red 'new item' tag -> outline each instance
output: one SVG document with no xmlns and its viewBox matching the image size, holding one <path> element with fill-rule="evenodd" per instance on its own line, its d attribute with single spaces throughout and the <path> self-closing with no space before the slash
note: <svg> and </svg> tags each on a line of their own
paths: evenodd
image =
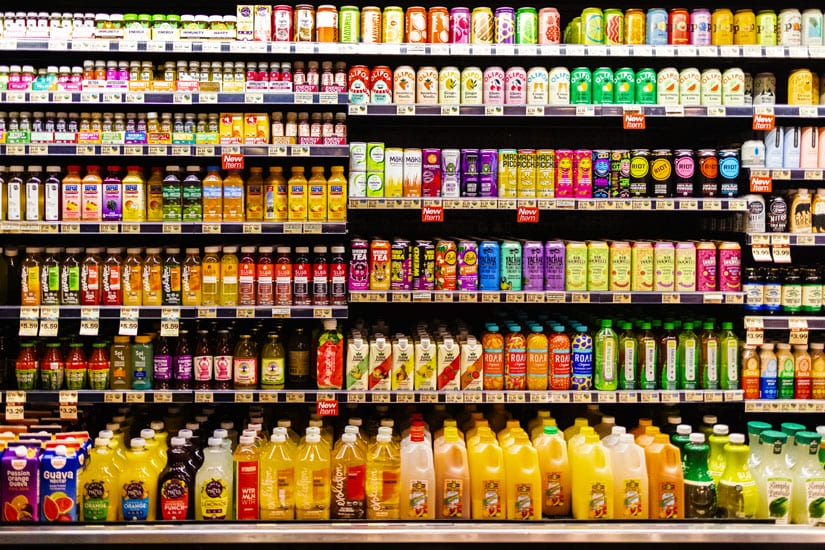
<svg viewBox="0 0 825 550">
<path fill-rule="evenodd" d="M 316 404 L 316 411 L 318 415 L 322 417 L 329 416 L 338 416 L 339 412 L 339 402 L 336 400 L 319 400 Z"/>
<path fill-rule="evenodd" d="M 750 181 L 750 193 L 772 193 L 772 178 L 769 176 L 765 177 L 761 176 L 751 176 Z"/>
<path fill-rule="evenodd" d="M 533 207 L 519 206 L 517 212 L 517 223 L 539 223 L 539 211 L 538 207 Z"/>
<path fill-rule="evenodd" d="M 769 114 L 754 114 L 752 125 L 752 129 L 755 131 L 772 131 L 775 127 L 775 115 Z"/>
<path fill-rule="evenodd" d="M 444 211 L 443 206 L 439 205 L 440 206 L 426 206 L 422 207 L 421 221 L 424 223 L 440 223 L 444 221 Z"/>
<path fill-rule="evenodd" d="M 240 154 L 222 154 L 222 170 L 244 170 L 244 155 Z"/>
<path fill-rule="evenodd" d="M 623 128 L 626 130 L 642 130 L 646 129 L 646 119 L 644 113 L 624 113 L 623 118 Z"/>
</svg>

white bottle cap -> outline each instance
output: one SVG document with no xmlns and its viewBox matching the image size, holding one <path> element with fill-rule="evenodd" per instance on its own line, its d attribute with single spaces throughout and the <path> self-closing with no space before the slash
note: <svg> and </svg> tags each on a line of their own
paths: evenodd
<svg viewBox="0 0 825 550">
<path fill-rule="evenodd" d="M 736 433 L 730 435 L 730 443 L 735 444 L 740 444 L 740 445 L 745 443 L 745 438 L 744 434 L 736 434 Z"/>
<path fill-rule="evenodd" d="M 193 437 L 193 433 L 192 430 L 186 429 L 182 429 L 178 431 L 178 437 L 183 437 L 181 438 L 189 439 Z"/>
<path fill-rule="evenodd" d="M 99 438 L 106 439 L 112 439 L 114 435 L 113 431 L 109 429 L 105 429 L 107 430 L 101 430 L 98 435 Z"/>
<path fill-rule="evenodd" d="M 273 434 L 270 439 L 272 443 L 284 443 L 286 439 L 285 435 L 280 433 L 273 433 Z"/>
<path fill-rule="evenodd" d="M 132 450 L 141 449 L 145 448 L 145 444 L 146 444 L 145 440 L 142 438 L 133 438 L 130 442 L 130 447 Z"/>
<path fill-rule="evenodd" d="M 252 445 L 254 444 L 255 440 L 254 436 L 249 435 L 245 435 L 240 437 L 240 444 L 243 445 L 247 446 Z"/>
<path fill-rule="evenodd" d="M 355 442 L 357 438 L 355 434 L 351 433 L 344 433 L 341 438 L 344 443 L 353 443 Z"/>
<path fill-rule="evenodd" d="M 155 435 L 155 431 L 151 429 L 142 429 L 140 433 L 140 437 L 146 440 L 150 439 L 154 439 Z"/>
<path fill-rule="evenodd" d="M 729 431 L 729 429 L 728 425 L 722 424 L 716 424 L 713 428 L 713 434 L 716 435 L 728 435 Z"/>
<path fill-rule="evenodd" d="M 690 443 L 695 444 L 701 444 L 705 442 L 705 435 L 702 433 L 691 433 L 689 437 L 689 439 Z"/>
<path fill-rule="evenodd" d="M 679 435 L 690 435 L 692 431 L 692 429 L 690 425 L 684 424 L 680 424 L 677 426 L 676 433 Z"/>
<path fill-rule="evenodd" d="M 386 443 L 391 441 L 393 437 L 389 434 L 383 433 L 379 433 L 376 438 L 377 442 L 382 443 Z"/>
<path fill-rule="evenodd" d="M 624 433 L 620 435 L 619 436 L 619 442 L 622 443 L 635 443 L 635 438 L 632 434 Z"/>
<path fill-rule="evenodd" d="M 208 446 L 211 447 L 221 447 L 223 443 L 223 440 L 219 438 L 215 438 L 213 437 L 208 439 Z"/>
<path fill-rule="evenodd" d="M 94 440 L 94 447 L 108 447 L 109 444 L 111 440 L 107 438 L 99 437 Z"/>
<path fill-rule="evenodd" d="M 624 435 L 626 432 L 626 428 L 623 426 L 613 426 L 611 429 L 611 435 L 618 436 Z"/>
<path fill-rule="evenodd" d="M 222 439 L 226 439 L 228 436 L 228 431 L 224 429 L 215 429 L 213 432 L 213 437 L 219 438 Z"/>
<path fill-rule="evenodd" d="M 177 437 L 172 437 L 171 440 L 171 445 L 174 447 L 178 447 L 183 446 L 187 443 L 186 442 L 185 438 Z"/>
<path fill-rule="evenodd" d="M 308 443 L 315 444 L 319 443 L 321 439 L 320 434 L 316 433 L 308 433 L 306 437 L 306 442 Z"/>
</svg>

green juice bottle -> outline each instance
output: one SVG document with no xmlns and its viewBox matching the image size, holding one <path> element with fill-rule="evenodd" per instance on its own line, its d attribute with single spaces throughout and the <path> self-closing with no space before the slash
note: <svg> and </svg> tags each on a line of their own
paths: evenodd
<svg viewBox="0 0 825 550">
<path fill-rule="evenodd" d="M 759 500 L 757 486 L 750 472 L 748 464 L 749 447 L 745 443 L 745 438 L 743 434 L 731 434 L 728 443 L 724 446 L 725 460 L 725 469 L 719 481 L 718 488 L 718 496 L 719 518 L 748 519 L 756 517 Z"/>
<path fill-rule="evenodd" d="M 639 388 L 643 390 L 653 390 L 657 389 L 658 384 L 656 375 L 658 359 L 658 351 L 657 340 L 651 330 L 651 325 L 648 321 L 641 324 L 642 335 L 639 339 L 640 366 L 639 370 L 640 380 Z"/>
<path fill-rule="evenodd" d="M 619 338 L 619 379 L 618 388 L 622 390 L 634 390 L 638 388 L 639 384 L 638 376 L 639 344 L 632 330 L 632 323 L 623 321 L 618 324 L 621 331 Z"/>
<path fill-rule="evenodd" d="M 617 374 L 618 366 L 619 346 L 618 337 L 612 326 L 612 320 L 606 319 L 601 321 L 601 328 L 596 334 L 594 343 L 595 347 L 594 386 L 597 391 L 615 391 L 618 387 L 618 378 Z"/>
<path fill-rule="evenodd" d="M 679 346 L 679 340 L 674 330 L 674 326 L 672 322 L 666 322 L 662 325 L 664 331 L 660 340 L 659 364 L 661 365 L 660 371 L 660 389 L 665 390 L 678 390 L 680 377 L 679 374 L 679 362 L 678 358 Z"/>
<path fill-rule="evenodd" d="M 685 482 L 685 498 L 686 504 L 685 517 L 706 519 L 716 517 L 717 498 L 715 483 L 708 470 L 709 447 L 705 441 L 705 436 L 701 433 L 694 433 L 689 435 L 689 442 L 684 446 L 683 463 Z"/>
<path fill-rule="evenodd" d="M 683 329 L 678 337 L 677 360 L 677 371 L 679 375 L 679 388 L 686 390 L 693 390 L 698 388 L 698 375 L 700 356 L 700 346 L 699 339 L 693 331 L 693 324 L 689 322 L 683 324 Z"/>
</svg>

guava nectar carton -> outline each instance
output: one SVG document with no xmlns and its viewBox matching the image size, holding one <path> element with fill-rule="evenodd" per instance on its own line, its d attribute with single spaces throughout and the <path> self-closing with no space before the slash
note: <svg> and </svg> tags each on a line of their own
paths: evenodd
<svg viewBox="0 0 825 550">
<path fill-rule="evenodd" d="M 77 509 L 78 481 L 80 466 L 79 453 L 72 449 L 68 449 L 65 445 L 60 445 L 52 449 L 48 449 L 41 455 L 40 464 L 40 507 L 42 520 L 46 522 L 74 522 L 78 519 Z"/>
<path fill-rule="evenodd" d="M 465 341 L 461 343 L 460 372 L 460 384 L 462 390 L 475 391 L 481 391 L 483 388 L 483 349 L 480 342 L 473 336 L 468 336 Z"/>
<path fill-rule="evenodd" d="M 369 343 L 364 339 L 360 333 L 356 333 L 350 340 L 347 347 L 346 378 L 346 389 L 354 391 L 365 391 L 367 388 L 367 375 L 369 367 Z"/>
<path fill-rule="evenodd" d="M 447 337 L 438 343 L 437 348 L 437 387 L 439 391 L 444 390 L 460 390 L 459 376 L 460 370 L 460 347 L 456 341 L 451 337 Z"/>
<path fill-rule="evenodd" d="M 417 391 L 432 391 L 436 390 L 436 347 L 430 336 L 424 335 L 419 337 L 415 344 L 414 359 L 414 389 Z"/>
</svg>

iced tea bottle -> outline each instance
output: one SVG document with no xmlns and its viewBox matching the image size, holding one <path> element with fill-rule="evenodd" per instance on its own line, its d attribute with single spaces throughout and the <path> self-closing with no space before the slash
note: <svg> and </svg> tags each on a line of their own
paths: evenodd
<svg viewBox="0 0 825 550">
<path fill-rule="evenodd" d="M 80 281 L 81 263 L 79 257 L 81 250 L 80 248 L 66 248 L 66 254 L 60 268 L 60 303 L 63 305 L 80 305 Z"/>
<path fill-rule="evenodd" d="M 153 356 L 153 366 L 154 388 L 164 390 L 172 388 L 173 368 L 173 358 L 171 345 L 166 337 L 160 336 L 156 343 Z"/>
<path fill-rule="evenodd" d="M 212 384 L 214 362 L 214 356 L 210 342 L 209 332 L 206 330 L 198 330 L 197 335 L 197 342 L 195 348 L 195 355 L 193 361 L 194 388 L 197 390 L 209 390 Z"/>
<path fill-rule="evenodd" d="M 160 256 L 161 248 L 147 248 L 146 255 L 143 266 L 143 306 L 161 306 L 163 302 L 162 285 L 162 273 L 163 265 Z"/>
<path fill-rule="evenodd" d="M 287 184 L 288 192 L 288 221 L 306 221 L 308 204 L 307 189 L 308 182 L 304 175 L 304 168 L 299 166 L 293 166 L 291 169 L 291 176 Z"/>
<path fill-rule="evenodd" d="M 258 355 L 254 345 L 249 334 L 244 334 L 240 336 L 234 351 L 233 362 L 233 387 L 236 389 L 253 389 L 258 387 Z"/>
<path fill-rule="evenodd" d="M 173 362 L 175 384 L 175 388 L 179 390 L 188 390 L 192 389 L 193 383 L 193 357 L 189 341 L 189 334 L 187 330 L 180 330 Z"/>
<path fill-rule="evenodd" d="M 207 173 L 202 182 L 203 190 L 203 222 L 221 222 L 223 219 L 223 180 L 218 166 L 208 166 Z"/>
<path fill-rule="evenodd" d="M 80 292 L 81 305 L 100 305 L 101 301 L 101 291 L 102 261 L 100 254 L 103 249 L 97 248 L 89 248 L 85 257 L 81 265 L 81 276 L 80 280 L 81 294 Z"/>
<path fill-rule="evenodd" d="M 238 247 L 234 246 L 227 246 L 223 248 L 223 254 L 221 258 L 220 265 L 219 302 L 221 306 L 236 306 L 238 303 L 238 274 L 239 260 L 237 255 Z"/>
<path fill-rule="evenodd" d="M 327 246 L 315 246 L 313 249 L 313 257 L 311 274 L 312 278 L 312 305 L 329 305 L 330 301 L 329 290 L 329 261 L 327 255 Z"/>
<path fill-rule="evenodd" d="M 232 389 L 233 375 L 233 352 L 230 342 L 230 330 L 222 329 L 217 332 L 217 339 L 214 354 L 214 388 L 221 390 Z"/>
<path fill-rule="evenodd" d="M 186 248 L 186 256 L 182 268 L 182 275 L 181 279 L 182 289 L 182 302 L 184 306 L 201 306 L 202 280 L 202 268 L 198 248 Z"/>
<path fill-rule="evenodd" d="M 282 167 L 271 166 L 269 170 L 268 176 L 263 185 L 263 221 L 285 221 L 287 217 L 286 182 L 283 176 L 283 171 Z"/>
<path fill-rule="evenodd" d="M 263 306 L 274 305 L 274 265 L 272 257 L 273 247 L 269 246 L 262 246 L 258 248 L 258 254 L 256 266 L 256 288 L 257 304 Z"/>
<path fill-rule="evenodd" d="M 293 269 L 291 255 L 291 248 L 286 246 L 277 247 L 277 257 L 275 261 L 275 304 L 281 306 L 288 306 L 292 305 L 292 289 Z"/>
<path fill-rule="evenodd" d="M 256 296 L 255 292 L 256 288 L 255 281 L 256 270 L 255 251 L 255 246 L 243 246 L 241 249 L 241 254 L 238 267 L 238 305 L 247 306 L 252 306 L 256 305 Z"/>
<path fill-rule="evenodd" d="M 220 263 L 220 259 L 218 255 L 221 247 L 213 246 L 205 247 L 205 254 L 201 262 L 202 276 L 201 306 L 217 306 L 219 302 Z"/>
<path fill-rule="evenodd" d="M 152 167 L 151 174 L 147 182 L 147 207 L 146 220 L 152 222 L 159 222 L 163 220 L 163 167 Z"/>
</svg>

